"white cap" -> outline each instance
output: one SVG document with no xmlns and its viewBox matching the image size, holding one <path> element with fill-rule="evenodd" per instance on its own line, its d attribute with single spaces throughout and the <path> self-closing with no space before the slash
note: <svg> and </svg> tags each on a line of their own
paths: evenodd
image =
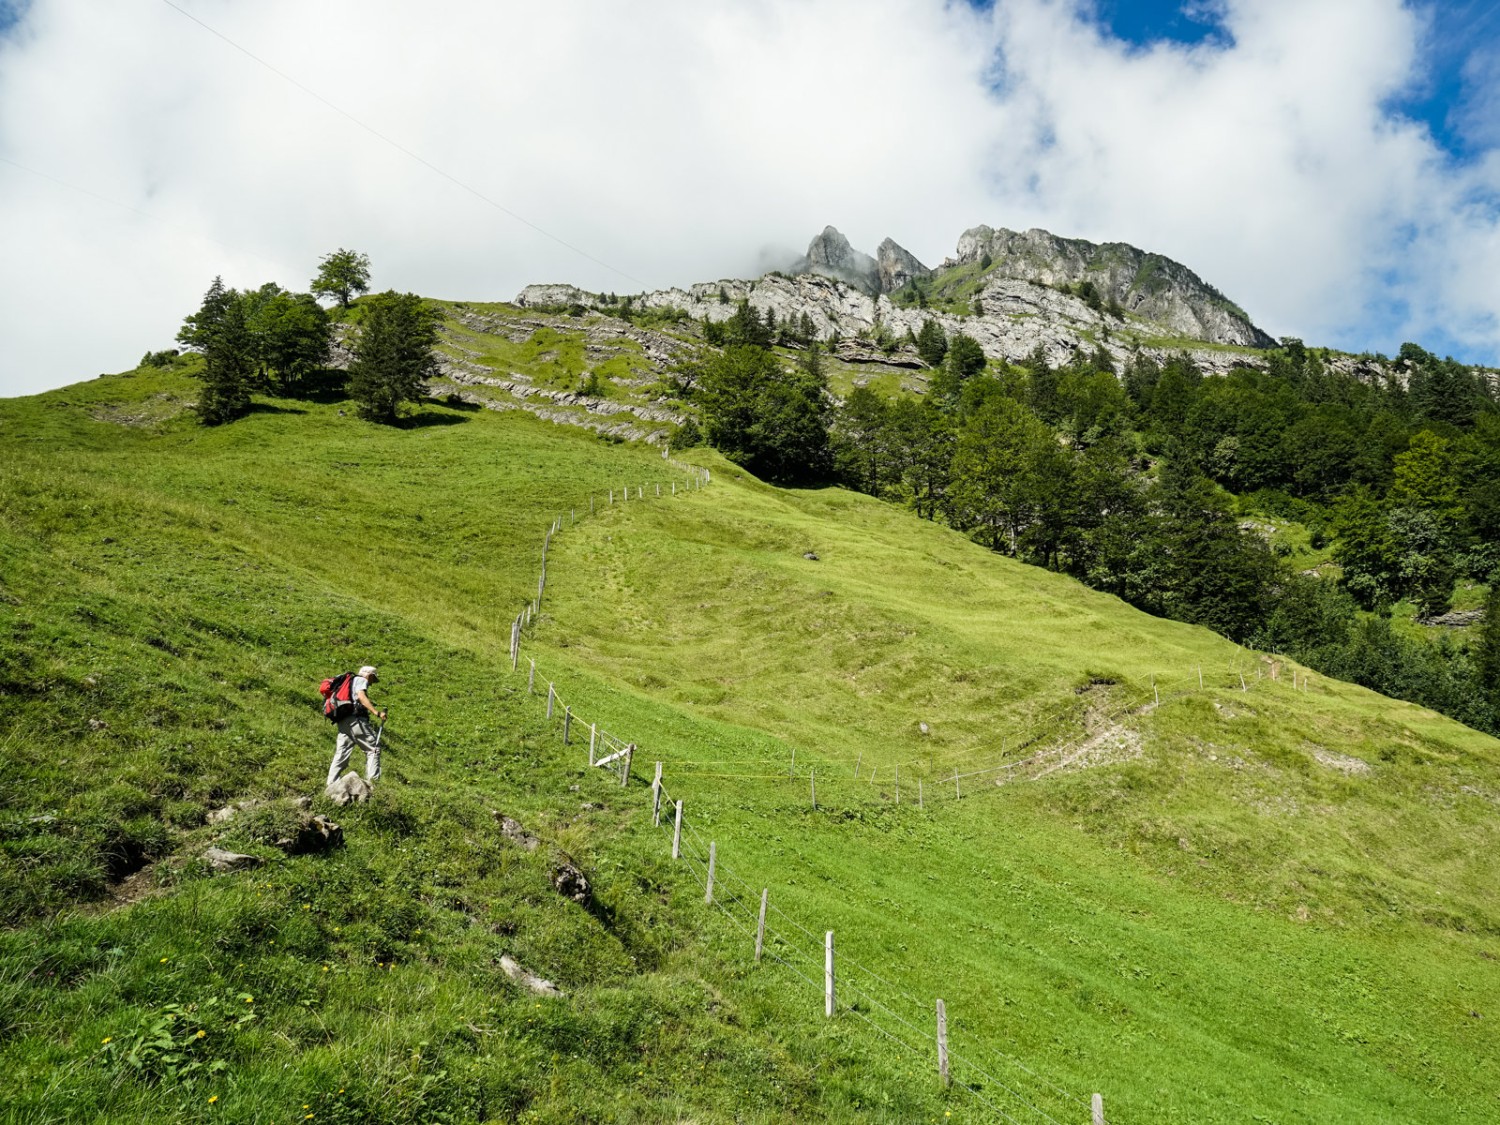
<svg viewBox="0 0 1500 1125">
<path fill-rule="evenodd" d="M 373 678 L 378 676 L 378 669 L 374 666 L 365 665 L 358 670 L 358 676 L 368 679 Z"/>
</svg>

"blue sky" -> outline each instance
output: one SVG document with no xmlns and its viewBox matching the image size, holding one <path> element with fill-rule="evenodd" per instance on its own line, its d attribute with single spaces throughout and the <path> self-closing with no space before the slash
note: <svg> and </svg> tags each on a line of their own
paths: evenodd
<svg viewBox="0 0 1500 1125">
<path fill-rule="evenodd" d="M 1426 125 L 1437 143 L 1455 159 L 1471 159 L 1487 148 L 1484 138 L 1475 136 L 1470 112 L 1488 117 L 1491 144 L 1499 123 L 1491 118 L 1498 107 L 1492 83 L 1487 92 L 1481 80 L 1486 75 L 1493 81 L 1494 70 L 1465 66 L 1476 58 L 1494 63 L 1500 55 L 1500 0 L 1447 0 L 1408 5 L 1425 19 L 1429 29 L 1422 43 L 1422 76 L 1406 95 L 1392 100 L 1391 109 Z M 1221 6 L 1210 2 L 1183 3 L 1172 0 L 1099 0 L 1096 9 L 1098 21 L 1120 40 L 1140 47 L 1163 41 L 1185 44 L 1224 43 L 1230 40 L 1224 29 Z"/>
<path fill-rule="evenodd" d="M 1415 5 L 1396 0 L 852 0 L 635 0 L 624 6 L 581 0 L 448 0 L 443 20 L 426 19 L 406 0 L 0 0 L 0 119 L 0 394 L 22 393 L 128 367 L 145 351 L 165 347 L 216 273 L 229 285 L 304 288 L 320 256 L 341 245 L 370 254 L 377 285 L 469 300 L 509 299 L 530 282 L 560 281 L 618 293 L 750 275 L 789 263 L 830 222 L 867 252 L 889 236 L 932 266 L 953 253 L 961 232 L 980 224 L 1131 244 L 1178 259 L 1236 301 L 1268 332 L 1353 351 L 1395 352 L 1406 339 L 1471 362 L 1500 363 L 1500 0 Z M 380 128 L 375 137 L 338 109 Z"/>
</svg>

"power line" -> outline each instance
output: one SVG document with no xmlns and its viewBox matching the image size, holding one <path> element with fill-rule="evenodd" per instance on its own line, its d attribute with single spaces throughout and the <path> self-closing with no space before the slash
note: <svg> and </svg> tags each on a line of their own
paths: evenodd
<svg viewBox="0 0 1500 1125">
<path fill-rule="evenodd" d="M 645 289 L 645 283 L 627 272 L 596 257 L 536 224 L 433 163 L 416 152 L 378 130 L 285 72 L 170 0 L 161 0 L 164 4 L 364 131 L 495 209 L 559 245 Z"/>
</svg>

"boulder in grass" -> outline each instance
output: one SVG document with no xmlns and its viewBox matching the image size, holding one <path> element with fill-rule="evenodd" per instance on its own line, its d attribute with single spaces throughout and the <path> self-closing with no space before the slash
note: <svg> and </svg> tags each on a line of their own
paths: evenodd
<svg viewBox="0 0 1500 1125">
<path fill-rule="evenodd" d="M 342 827 L 322 814 L 305 817 L 294 834 L 274 841 L 274 845 L 289 855 L 304 855 L 324 852 L 343 845 Z"/>
<path fill-rule="evenodd" d="M 217 847 L 210 847 L 204 854 L 204 859 L 215 872 L 231 872 L 250 869 L 261 865 L 265 862 L 261 857 L 231 852 Z"/>
<path fill-rule="evenodd" d="M 509 978 L 516 981 L 537 995 L 561 996 L 562 992 L 556 985 L 524 969 L 510 955 L 502 955 L 500 959 L 501 968 Z"/>
<path fill-rule="evenodd" d="M 341 806 L 368 801 L 373 792 L 373 786 L 357 773 L 349 772 L 340 777 L 325 789 L 326 795 L 337 804 Z"/>
<path fill-rule="evenodd" d="M 586 875 L 566 856 L 559 858 L 551 874 L 551 880 L 558 893 L 580 905 L 588 906 L 591 896 L 591 887 Z"/>
<path fill-rule="evenodd" d="M 535 851 L 540 843 L 538 838 L 528 833 L 520 823 L 496 810 L 492 810 L 492 814 L 499 824 L 503 836 L 507 839 L 528 851 Z"/>
</svg>

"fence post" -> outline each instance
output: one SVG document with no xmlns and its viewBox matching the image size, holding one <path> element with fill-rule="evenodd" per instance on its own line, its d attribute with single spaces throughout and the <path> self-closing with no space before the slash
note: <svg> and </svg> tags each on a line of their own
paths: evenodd
<svg viewBox="0 0 1500 1125">
<path fill-rule="evenodd" d="M 936 999 L 937 1054 L 939 1075 L 943 1086 L 947 1088 L 951 1083 L 949 1067 L 946 1014 L 945 1005 L 943 999 Z"/>
<path fill-rule="evenodd" d="M 548 688 L 546 717 L 550 719 L 553 717 L 555 693 L 553 684 L 549 682 Z"/>
<path fill-rule="evenodd" d="M 636 747 L 634 743 L 628 743 L 626 749 L 626 753 L 624 761 L 624 767 L 621 777 L 621 788 L 627 787 L 634 754 Z"/>
<path fill-rule="evenodd" d="M 1102 1095 L 1098 1093 L 1094 1093 L 1092 1097 L 1091 1108 L 1091 1113 L 1092 1125 L 1105 1125 L 1105 1121 Z"/>
<path fill-rule="evenodd" d="M 705 903 L 711 905 L 713 901 L 713 891 L 716 861 L 716 841 L 710 841 L 708 869 L 706 884 Z"/>
<path fill-rule="evenodd" d="M 675 496 L 675 482 L 673 480 L 671 490 L 671 495 Z"/>
<path fill-rule="evenodd" d="M 1199 686 L 1201 691 L 1203 687 L 1203 677 L 1201 663 L 1200 663 L 1197 668 Z"/>
<path fill-rule="evenodd" d="M 791 756 L 789 770 L 789 779 L 793 779 L 795 775 L 795 746 L 791 750 Z"/>
<path fill-rule="evenodd" d="M 872 767 L 871 774 L 870 772 L 869 779 L 870 784 L 873 788 L 876 774 L 878 767 Z"/>
<path fill-rule="evenodd" d="M 660 497 L 661 493 L 660 492 L 660 487 L 659 483 L 655 485 L 655 491 L 656 497 Z"/>
<path fill-rule="evenodd" d="M 834 931 L 827 931 L 825 938 L 825 1016 L 831 1018 L 835 1011 L 835 980 L 834 957 Z"/>
<path fill-rule="evenodd" d="M 923 783 L 921 778 L 919 776 L 919 809 L 925 809 L 923 798 Z"/>
<path fill-rule="evenodd" d="M 762 960 L 766 914 L 768 899 L 768 888 L 763 888 L 760 905 L 754 959 L 757 964 Z"/>
<path fill-rule="evenodd" d="M 519 654 L 519 644 L 520 622 L 518 617 L 512 624 L 511 639 L 512 670 L 513 672 L 517 669 Z"/>
<path fill-rule="evenodd" d="M 675 805 L 675 818 L 672 851 L 672 857 L 675 861 L 680 858 L 680 847 L 683 804 L 682 800 L 676 800 Z"/>
<path fill-rule="evenodd" d="M 571 707 L 565 705 L 563 731 L 563 737 L 562 741 L 565 746 L 570 744 Z"/>
<path fill-rule="evenodd" d="M 530 669 L 528 677 L 528 694 L 534 694 L 534 683 L 536 667 L 535 666 L 535 659 L 530 659 Z"/>
<path fill-rule="evenodd" d="M 1240 672 L 1239 675 L 1241 680 L 1242 686 L 1242 691 L 1246 691 L 1248 690 L 1243 673 L 1244 672 Z"/>
<path fill-rule="evenodd" d="M 609 491 L 609 504 L 612 505 L 614 501 L 613 492 L 612 487 Z"/>
<path fill-rule="evenodd" d="M 1160 702 L 1159 689 L 1155 682 L 1154 677 L 1153 678 L 1153 691 L 1155 699 L 1155 703 L 1158 707 Z"/>
<path fill-rule="evenodd" d="M 662 783 L 663 763 L 659 761 L 655 763 L 655 775 L 652 783 L 653 795 L 653 827 L 658 827 L 660 822 L 660 810 L 662 795 Z"/>
<path fill-rule="evenodd" d="M 959 774 L 957 768 L 955 768 L 954 781 L 955 785 L 956 799 L 961 799 L 961 795 Z"/>
<path fill-rule="evenodd" d="M 590 723 L 589 765 L 592 767 L 595 763 L 595 750 L 597 738 L 597 723 Z"/>
<path fill-rule="evenodd" d="M 857 755 L 856 764 L 854 770 L 854 776 L 857 780 L 859 773 L 860 765 L 862 761 L 862 749 Z"/>
</svg>

